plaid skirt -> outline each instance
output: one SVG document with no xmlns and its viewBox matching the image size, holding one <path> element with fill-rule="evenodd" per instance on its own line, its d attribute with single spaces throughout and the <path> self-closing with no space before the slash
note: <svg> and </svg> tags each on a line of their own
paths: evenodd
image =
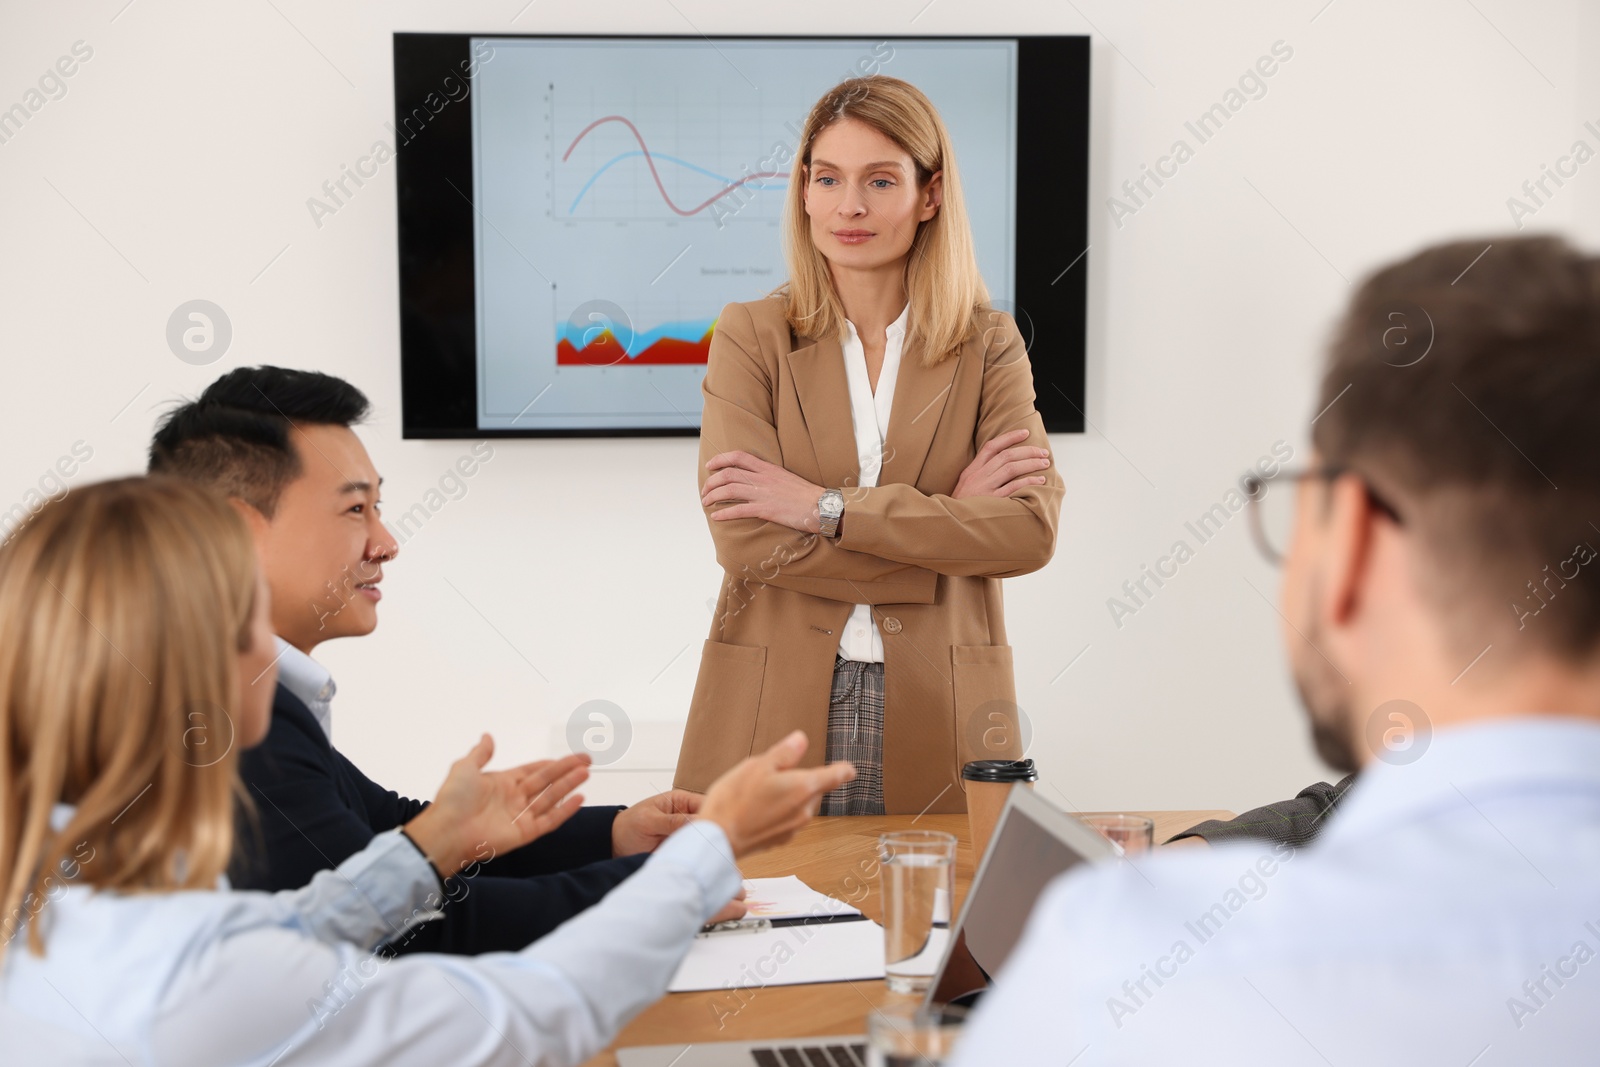
<svg viewBox="0 0 1600 1067">
<path fill-rule="evenodd" d="M 849 760 L 855 765 L 857 775 L 854 780 L 824 795 L 820 815 L 880 815 L 885 813 L 882 786 L 882 746 L 884 722 L 884 663 L 854 661 L 836 656 L 830 699 L 825 757 L 826 761 Z"/>
</svg>

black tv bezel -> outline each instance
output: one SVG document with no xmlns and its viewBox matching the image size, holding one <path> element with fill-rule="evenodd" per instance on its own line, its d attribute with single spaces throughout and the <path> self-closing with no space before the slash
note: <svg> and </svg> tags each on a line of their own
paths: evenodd
<svg viewBox="0 0 1600 1067">
<path fill-rule="evenodd" d="M 952 34 L 910 37 L 915 40 L 1004 40 L 1018 43 L 1018 130 L 1055 129 L 1060 135 L 1018 139 L 1014 313 L 1029 342 L 1038 408 L 1048 432 L 1084 432 L 1088 253 L 1089 37 L 1081 35 Z M 478 426 L 474 232 L 474 208 L 465 197 L 473 188 L 470 94 L 436 111 L 424 127 L 395 148 L 401 363 L 402 437 L 408 439 L 698 436 L 698 427 L 484 429 Z M 395 130 L 431 92 L 438 100 L 445 77 L 463 78 L 473 38 L 664 40 L 841 40 L 842 35 L 513 34 L 396 32 L 393 36 Z M 850 40 L 896 36 L 857 33 Z M 1049 307 L 1048 316 L 1029 312 Z"/>
</svg>

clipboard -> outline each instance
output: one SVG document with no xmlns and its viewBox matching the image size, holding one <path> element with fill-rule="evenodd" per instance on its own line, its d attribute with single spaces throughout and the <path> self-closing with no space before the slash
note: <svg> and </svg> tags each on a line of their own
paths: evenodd
<svg viewBox="0 0 1600 1067">
<path fill-rule="evenodd" d="M 694 936 L 698 938 L 734 934 L 757 934 L 777 929 L 790 927 L 866 921 L 868 917 L 858 912 L 850 913 L 815 915 L 775 919 L 762 918 L 730 920 L 705 926 Z"/>
</svg>

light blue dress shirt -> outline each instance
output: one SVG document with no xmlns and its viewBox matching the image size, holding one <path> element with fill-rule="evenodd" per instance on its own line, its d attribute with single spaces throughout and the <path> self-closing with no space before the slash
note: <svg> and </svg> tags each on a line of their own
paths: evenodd
<svg viewBox="0 0 1600 1067">
<path fill-rule="evenodd" d="M 1041 897 L 1017 949 L 970 1021 L 953 1062 L 960 1067 L 996 1064 L 1220 1064 L 1479 1067 L 1600 1063 L 1600 724 L 1543 715 L 1455 727 L 1435 733 L 1421 757 L 1405 767 L 1376 762 L 1365 768 L 1315 844 L 1300 850 L 1239 842 L 1204 850 L 1160 850 L 1134 863 L 1101 867 L 1060 877 Z"/>
<path fill-rule="evenodd" d="M 196 1067 L 326 1065 L 330 1067 L 484 1067 L 577 1064 L 601 1049 L 631 1017 L 662 995 L 698 930 L 740 888 L 740 876 L 724 833 L 712 822 L 695 821 L 672 834 L 639 870 L 594 906 L 521 952 L 462 957 L 421 954 L 386 960 L 369 950 L 430 906 L 439 886 L 429 864 L 396 830 L 378 835 L 367 848 L 303 889 L 278 893 L 211 891 L 146 894 L 95 892 L 74 884 L 37 912 L 46 940 L 42 959 L 27 951 L 25 927 L 10 944 L 0 971 L 0 1064 Z"/>
<path fill-rule="evenodd" d="M 277 648 L 278 682 L 305 704 L 331 742 L 331 701 L 336 694 L 337 687 L 327 668 L 280 637 L 275 637 Z"/>
</svg>

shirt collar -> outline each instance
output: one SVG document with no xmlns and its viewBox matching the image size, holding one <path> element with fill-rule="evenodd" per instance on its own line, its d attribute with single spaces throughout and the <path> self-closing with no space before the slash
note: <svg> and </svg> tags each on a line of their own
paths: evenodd
<svg viewBox="0 0 1600 1067">
<path fill-rule="evenodd" d="M 1600 793 L 1600 722 L 1570 716 L 1526 715 L 1458 725 L 1432 732 L 1421 755 L 1405 765 L 1376 759 L 1365 766 L 1332 817 L 1321 839 L 1331 841 L 1379 833 L 1402 822 L 1425 818 L 1442 811 L 1469 806 L 1502 793 L 1565 788 Z"/>
<path fill-rule="evenodd" d="M 909 300 L 897 318 L 888 326 L 886 331 L 889 336 L 899 337 L 903 339 L 906 333 L 909 310 Z M 846 318 L 846 325 L 852 338 L 857 337 L 857 332 L 853 322 Z"/>
<path fill-rule="evenodd" d="M 326 734 L 331 735 L 331 700 L 336 694 L 337 688 L 328 669 L 280 637 L 274 637 L 278 647 L 278 681 L 291 693 L 307 705 Z"/>
</svg>

